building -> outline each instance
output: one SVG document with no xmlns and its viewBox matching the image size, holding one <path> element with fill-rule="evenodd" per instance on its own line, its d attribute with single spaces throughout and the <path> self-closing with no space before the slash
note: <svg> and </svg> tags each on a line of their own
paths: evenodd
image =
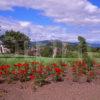
<svg viewBox="0 0 100 100">
<path fill-rule="evenodd" d="M 28 55 L 35 56 L 41 56 L 40 52 L 41 50 L 41 48 L 39 47 L 33 47 L 28 50 Z"/>
<path fill-rule="evenodd" d="M 4 50 L 3 47 L 4 49 L 2 41 L 0 41 L 0 53 L 4 53 Z"/>
<path fill-rule="evenodd" d="M 0 41 L 0 53 L 10 53 L 10 49 L 9 49 L 4 46 L 2 41 Z"/>
</svg>

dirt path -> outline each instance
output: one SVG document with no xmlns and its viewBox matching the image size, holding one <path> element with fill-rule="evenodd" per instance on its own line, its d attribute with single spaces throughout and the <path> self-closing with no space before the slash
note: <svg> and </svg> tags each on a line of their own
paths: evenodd
<svg viewBox="0 0 100 100">
<path fill-rule="evenodd" d="M 65 80 L 64 82 L 54 83 L 47 85 L 44 86 L 39 88 L 36 92 L 33 92 L 32 88 L 31 90 L 31 86 L 29 82 L 28 84 L 28 88 L 22 88 L 22 84 L 19 82 L 16 84 L 0 84 L 0 93 L 4 96 L 0 96 L 0 100 L 100 100 L 100 80 L 96 81 L 97 82 L 87 83 L 83 83 L 81 84 L 73 82 L 69 82 Z"/>
</svg>

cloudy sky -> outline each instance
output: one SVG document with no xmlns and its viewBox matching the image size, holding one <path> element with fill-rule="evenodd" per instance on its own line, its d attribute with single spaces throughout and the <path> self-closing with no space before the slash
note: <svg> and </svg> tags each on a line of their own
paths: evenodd
<svg viewBox="0 0 100 100">
<path fill-rule="evenodd" d="M 1 30 L 0 34 L 2 34 L 2 31 L 6 30 L 10 30 L 12 29 L 16 31 L 20 31 L 25 33 L 26 34 L 30 37 L 32 41 L 39 41 L 44 40 L 59 39 L 65 41 L 77 41 L 77 38 L 79 35 L 84 37 L 86 38 L 88 42 L 100 42 L 100 1 L 98 0 L 0 0 L 0 22 Z"/>
</svg>

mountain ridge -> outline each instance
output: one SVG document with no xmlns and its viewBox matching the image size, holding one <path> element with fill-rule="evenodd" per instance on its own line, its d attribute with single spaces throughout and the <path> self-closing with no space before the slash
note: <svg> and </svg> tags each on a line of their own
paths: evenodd
<svg viewBox="0 0 100 100">
<path fill-rule="evenodd" d="M 42 41 L 31 41 L 31 45 L 45 45 L 49 43 L 54 43 L 52 42 L 58 41 L 62 43 L 64 43 L 72 45 L 78 45 L 79 42 L 69 42 L 58 40 L 44 40 Z M 87 44 L 91 47 L 98 48 L 96 47 L 100 48 L 100 43 L 94 42 L 90 42 L 92 43 L 87 42 Z"/>
</svg>

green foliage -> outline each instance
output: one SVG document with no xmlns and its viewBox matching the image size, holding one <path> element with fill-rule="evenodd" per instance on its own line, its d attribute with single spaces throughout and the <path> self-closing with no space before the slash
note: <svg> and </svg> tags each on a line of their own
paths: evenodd
<svg viewBox="0 0 100 100">
<path fill-rule="evenodd" d="M 78 54 L 79 53 L 75 52 L 70 51 L 72 52 L 67 52 L 65 56 L 63 57 L 70 58 L 78 58 Z"/>
<path fill-rule="evenodd" d="M 88 56 L 89 57 L 84 58 L 84 59 L 88 66 L 89 70 L 92 70 L 93 68 L 93 59 Z"/>
<path fill-rule="evenodd" d="M 12 53 L 16 52 L 15 48 L 16 50 L 16 48 L 20 51 L 21 49 L 21 51 L 27 48 L 28 48 L 30 40 L 29 37 L 22 33 L 18 31 L 16 32 L 12 30 L 10 31 L 6 31 L 5 34 L 0 36 L 0 40 L 3 41 L 4 45 L 11 50 Z M 17 52 L 18 52 L 18 51 L 17 50 Z"/>
<path fill-rule="evenodd" d="M 85 54 L 86 57 L 87 48 L 87 44 L 85 38 L 84 38 L 80 36 L 78 36 L 79 44 L 79 51 L 81 56 L 82 54 L 82 58 Z"/>
<path fill-rule="evenodd" d="M 41 52 L 41 56 L 46 57 L 51 57 L 53 52 L 52 48 L 50 46 L 46 46 L 42 49 L 44 50 L 41 50 L 40 54 Z"/>
<path fill-rule="evenodd" d="M 82 56 L 83 60 L 87 63 L 89 70 L 92 70 L 93 68 L 93 59 L 91 58 L 90 57 L 87 52 L 88 50 L 87 49 L 88 47 L 86 41 L 83 37 L 79 36 L 78 38 L 79 42 L 79 49 L 81 53 L 80 53 Z"/>
<path fill-rule="evenodd" d="M 76 51 L 77 51 L 78 47 L 77 48 L 77 44 L 71 45 L 69 42 L 67 45 L 67 51 L 71 52 Z"/>
</svg>

